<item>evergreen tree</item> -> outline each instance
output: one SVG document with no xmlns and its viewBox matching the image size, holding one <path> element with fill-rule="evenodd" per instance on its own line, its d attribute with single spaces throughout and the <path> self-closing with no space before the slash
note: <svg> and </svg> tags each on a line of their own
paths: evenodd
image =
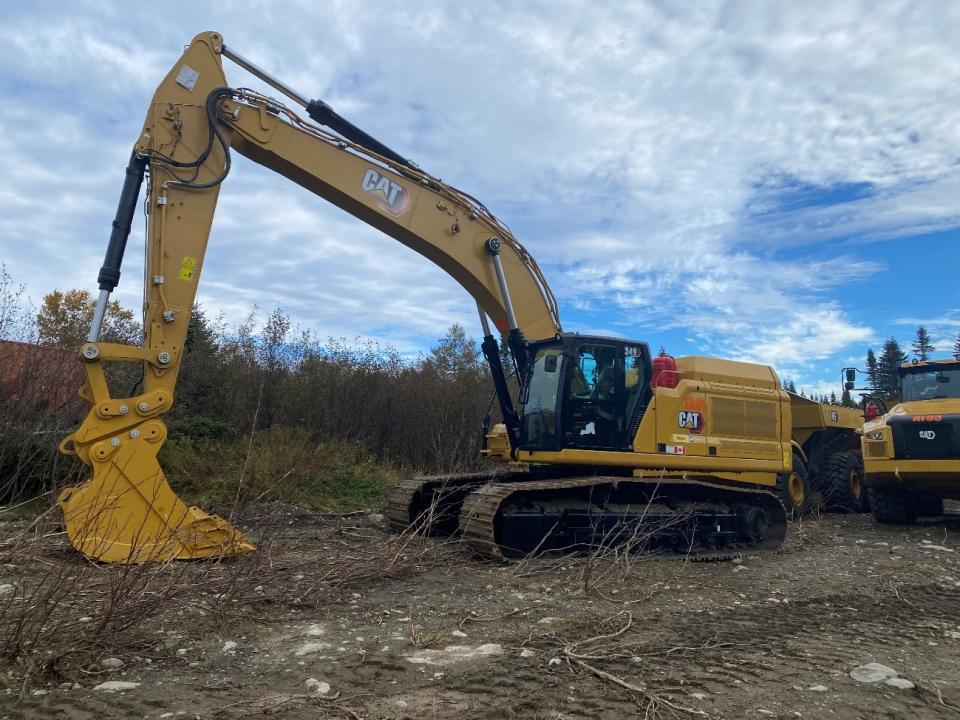
<svg viewBox="0 0 960 720">
<path fill-rule="evenodd" d="M 831 391 L 830 395 L 829 402 L 832 405 L 836 405 L 838 404 L 838 400 L 836 395 L 834 391 Z"/>
<path fill-rule="evenodd" d="M 483 358 L 475 340 L 468 337 L 463 327 L 458 324 L 454 324 L 443 338 L 439 340 L 437 345 L 431 349 L 427 361 L 432 365 L 442 374 L 452 377 L 462 372 L 476 370 L 481 364 Z"/>
<path fill-rule="evenodd" d="M 931 342 L 929 334 L 924 326 L 920 325 L 916 332 L 916 337 L 911 346 L 917 358 L 921 361 L 929 360 L 929 356 L 935 349 Z"/>
<path fill-rule="evenodd" d="M 959 333 L 954 345 L 954 358 L 960 361 L 960 335 Z"/>
<path fill-rule="evenodd" d="M 201 305 L 197 304 L 192 308 L 184 345 L 185 352 L 211 352 L 217 350 L 217 341 L 215 329 L 207 317 Z"/>
<path fill-rule="evenodd" d="M 840 404 L 845 407 L 851 407 L 849 408 L 857 407 L 857 405 L 852 399 L 850 391 L 845 388 L 844 389 L 841 396 Z"/>
<path fill-rule="evenodd" d="M 867 384 L 870 390 L 875 392 L 877 389 L 877 377 L 878 365 L 876 357 L 871 347 L 867 352 L 866 361 L 866 365 L 868 376 L 868 382 Z"/>
<path fill-rule="evenodd" d="M 899 380 L 898 371 L 901 365 L 906 361 L 907 357 L 896 340 L 892 337 L 885 342 L 880 356 L 877 362 L 877 379 L 874 387 L 877 393 L 884 398 L 888 398 L 899 393 Z"/>
<path fill-rule="evenodd" d="M 172 427 L 172 433 L 199 436 L 219 437 L 225 432 L 227 426 L 223 419 L 228 388 L 236 382 L 226 365 L 220 337 L 221 329 L 209 319 L 200 305 L 196 305 L 192 310 L 185 340 L 178 390 L 178 423 Z"/>
</svg>

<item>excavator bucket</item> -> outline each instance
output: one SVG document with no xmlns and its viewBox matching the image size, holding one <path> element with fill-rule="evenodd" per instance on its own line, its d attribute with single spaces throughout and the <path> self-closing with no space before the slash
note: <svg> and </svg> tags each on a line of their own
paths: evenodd
<svg viewBox="0 0 960 720">
<path fill-rule="evenodd" d="M 189 507 L 178 498 L 165 478 L 156 457 L 166 433 L 162 422 L 154 421 L 144 425 L 137 438 L 113 438 L 96 443 L 89 450 L 88 459 L 93 471 L 92 478 L 81 486 L 65 488 L 57 500 L 64 513 L 67 534 L 73 546 L 89 558 L 110 563 L 133 564 L 160 562 L 177 559 L 192 559 L 230 556 L 253 551 L 254 547 L 240 531 L 218 516 L 210 515 L 195 507 Z"/>
</svg>

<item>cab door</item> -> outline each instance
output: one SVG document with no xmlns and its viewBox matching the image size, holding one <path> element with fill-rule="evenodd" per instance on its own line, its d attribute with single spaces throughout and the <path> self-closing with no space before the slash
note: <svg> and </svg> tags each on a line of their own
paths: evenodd
<svg viewBox="0 0 960 720">
<path fill-rule="evenodd" d="M 645 345 L 605 340 L 582 339 L 574 343 L 567 353 L 567 370 L 562 401 L 563 448 L 629 450 L 635 417 L 641 408 L 641 403 L 649 376 L 646 367 Z"/>
</svg>

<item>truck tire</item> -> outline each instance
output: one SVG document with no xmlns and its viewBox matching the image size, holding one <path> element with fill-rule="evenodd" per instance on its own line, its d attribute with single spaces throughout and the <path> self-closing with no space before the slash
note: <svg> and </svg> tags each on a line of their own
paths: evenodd
<svg viewBox="0 0 960 720">
<path fill-rule="evenodd" d="M 778 476 L 775 488 L 775 494 L 781 499 L 789 517 L 799 517 L 808 513 L 813 505 L 813 489 L 805 463 L 800 455 L 794 451 L 792 458 L 792 469 L 789 473 L 785 473 Z"/>
<path fill-rule="evenodd" d="M 923 517 L 938 517 L 944 514 L 944 507 L 942 498 L 931 495 L 920 494 L 910 497 L 910 504 L 918 516 Z"/>
<path fill-rule="evenodd" d="M 885 524 L 911 524 L 917 521 L 917 513 L 915 507 L 910 501 L 908 494 L 901 490 L 882 488 L 867 488 L 867 493 L 871 510 L 876 521 Z"/>
<path fill-rule="evenodd" d="M 863 480 L 864 476 L 862 460 L 856 452 L 848 450 L 834 453 L 828 457 L 825 471 L 820 484 L 824 503 L 827 509 L 833 511 L 860 513 L 868 511 L 869 506 Z"/>
</svg>

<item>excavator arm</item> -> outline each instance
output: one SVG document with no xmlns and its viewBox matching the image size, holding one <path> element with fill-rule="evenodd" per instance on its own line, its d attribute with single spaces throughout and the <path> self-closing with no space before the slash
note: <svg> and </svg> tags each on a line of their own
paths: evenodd
<svg viewBox="0 0 960 720">
<path fill-rule="evenodd" d="M 172 407 L 176 380 L 220 188 L 229 171 L 231 149 L 288 178 L 425 256 L 457 280 L 476 301 L 485 333 L 484 348 L 508 427 L 516 426 L 497 343 L 486 322 L 489 315 L 500 334 L 507 335 L 517 364 L 524 363 L 523 340 L 550 338 L 561 332 L 555 300 L 536 262 L 510 232 L 479 201 L 429 175 L 338 115 L 322 101 L 307 100 L 226 46 L 218 32 L 197 35 L 157 89 L 130 160 L 99 283 L 100 293 L 88 341 L 80 348 L 87 375 L 79 394 L 93 405 L 81 426 L 60 445 L 64 452 L 77 455 L 93 472 L 84 485 L 64 489 L 59 498 L 71 543 L 87 557 L 124 563 L 230 555 L 253 550 L 252 544 L 225 520 L 186 506 L 170 488 L 155 457 L 167 434 L 161 416 Z M 143 178 L 148 180 L 144 294 L 144 343 L 132 346 L 99 342 L 100 330 L 110 293 L 115 289 Z M 222 65 L 224 56 L 234 60 L 298 104 L 314 123 L 267 95 L 228 87 Z M 118 399 L 111 396 L 103 369 L 106 362 L 141 362 L 145 371 L 140 395 Z"/>
</svg>

